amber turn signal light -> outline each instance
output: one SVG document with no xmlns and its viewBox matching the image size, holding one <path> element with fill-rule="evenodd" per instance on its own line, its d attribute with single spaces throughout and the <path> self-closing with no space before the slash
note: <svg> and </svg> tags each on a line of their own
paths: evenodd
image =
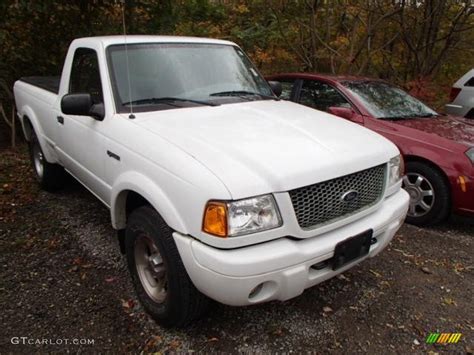
<svg viewBox="0 0 474 355">
<path fill-rule="evenodd" d="M 207 203 L 204 214 L 203 222 L 203 226 L 202 228 L 204 232 L 223 238 L 227 237 L 227 209 L 226 204 L 221 202 L 212 201 Z"/>
<path fill-rule="evenodd" d="M 462 175 L 457 178 L 457 183 L 460 185 L 461 191 L 465 193 L 467 191 L 466 184 L 466 178 Z"/>
</svg>

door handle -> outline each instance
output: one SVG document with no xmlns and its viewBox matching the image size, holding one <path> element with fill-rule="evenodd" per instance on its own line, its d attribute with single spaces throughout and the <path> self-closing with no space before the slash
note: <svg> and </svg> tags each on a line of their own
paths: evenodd
<svg viewBox="0 0 474 355">
<path fill-rule="evenodd" d="M 120 161 L 120 156 L 114 153 L 109 150 L 107 150 L 107 155 L 112 158 L 117 160 Z"/>
<path fill-rule="evenodd" d="M 64 117 L 62 116 L 57 116 L 57 120 L 60 124 L 64 124 Z"/>
</svg>

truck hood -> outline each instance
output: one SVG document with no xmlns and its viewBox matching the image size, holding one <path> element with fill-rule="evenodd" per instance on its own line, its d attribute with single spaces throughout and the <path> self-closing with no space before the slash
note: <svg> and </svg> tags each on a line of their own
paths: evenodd
<svg viewBox="0 0 474 355">
<path fill-rule="evenodd" d="M 267 100 L 223 105 L 212 107 L 207 106 L 140 113 L 136 114 L 135 123 L 169 141 L 197 160 L 220 179 L 234 199 L 242 198 L 266 193 L 285 191 L 341 176 L 384 163 L 398 154 L 398 149 L 390 142 L 381 136 L 346 120 L 290 102 Z"/>
<path fill-rule="evenodd" d="M 470 120 L 460 117 L 443 115 L 430 118 L 417 118 L 394 121 L 393 124 L 411 128 L 415 130 L 427 133 L 429 135 L 422 135 L 429 143 L 433 134 L 451 141 L 464 144 L 470 146 L 474 145 L 474 120 Z M 413 135 L 420 139 L 423 137 L 413 131 Z"/>
</svg>

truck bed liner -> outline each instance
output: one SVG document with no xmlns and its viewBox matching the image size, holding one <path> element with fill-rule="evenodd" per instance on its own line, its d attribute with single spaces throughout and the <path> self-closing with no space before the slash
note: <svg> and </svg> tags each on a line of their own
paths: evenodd
<svg viewBox="0 0 474 355">
<path fill-rule="evenodd" d="M 22 77 L 20 80 L 27 83 L 38 87 L 51 92 L 57 94 L 59 93 L 60 77 L 58 76 L 31 76 L 27 77 Z"/>
</svg>

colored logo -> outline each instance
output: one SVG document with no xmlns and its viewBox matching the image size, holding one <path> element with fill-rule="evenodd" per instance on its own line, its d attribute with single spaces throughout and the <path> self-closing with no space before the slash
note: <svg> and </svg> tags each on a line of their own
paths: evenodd
<svg viewBox="0 0 474 355">
<path fill-rule="evenodd" d="M 462 334 L 460 333 L 431 333 L 427 336 L 426 340 L 426 344 L 441 344 L 454 343 L 458 343 L 461 338 Z"/>
</svg>

